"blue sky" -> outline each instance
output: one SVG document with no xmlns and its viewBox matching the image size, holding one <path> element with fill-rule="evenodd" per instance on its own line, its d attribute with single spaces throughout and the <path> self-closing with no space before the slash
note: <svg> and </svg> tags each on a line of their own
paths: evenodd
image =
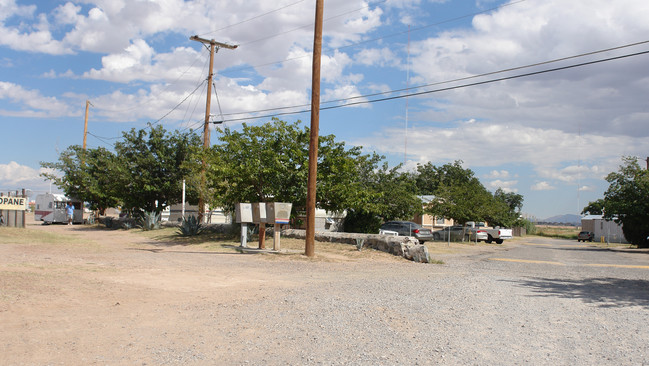
<svg viewBox="0 0 649 366">
<path fill-rule="evenodd" d="M 649 3 L 645 0 L 581 0 L 461 1 L 389 0 L 385 1 L 325 0 L 321 101 L 337 101 L 323 107 L 361 101 L 369 102 L 320 112 L 320 132 L 385 155 L 392 166 L 403 162 L 406 170 L 429 161 L 436 165 L 462 160 L 464 168 L 471 168 L 490 191 L 500 188 L 524 195 L 523 212 L 540 219 L 559 214 L 578 214 L 587 203 L 601 197 L 608 186 L 604 176 L 618 168 L 622 156 L 637 156 L 643 160 L 649 155 L 649 55 L 641 53 L 649 50 Z M 215 58 L 215 87 L 219 102 L 212 98 L 211 114 L 223 113 L 229 127 L 238 128 L 242 122 L 259 123 L 271 120 L 263 110 L 309 104 L 315 0 L 235 1 L 129 0 L 33 1 L 0 0 L 0 124 L 3 136 L 0 164 L 0 191 L 28 188 L 34 192 L 49 191 L 50 183 L 39 177 L 41 161 L 56 161 L 59 153 L 74 144 L 82 144 L 85 101 L 90 100 L 88 147 L 109 147 L 126 129 L 146 127 L 147 122 L 162 123 L 167 130 L 200 128 L 204 117 L 208 50 L 188 37 L 193 35 L 239 46 L 236 50 L 220 49 Z M 309 123 L 309 113 L 279 116 L 282 120 Z"/>
</svg>

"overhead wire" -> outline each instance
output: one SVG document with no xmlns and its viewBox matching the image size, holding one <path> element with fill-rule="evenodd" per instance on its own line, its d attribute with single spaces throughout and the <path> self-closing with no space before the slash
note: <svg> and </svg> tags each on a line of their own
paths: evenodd
<svg viewBox="0 0 649 366">
<path fill-rule="evenodd" d="M 170 87 L 174 85 L 188 72 L 192 69 L 195 64 L 201 57 L 201 53 L 199 53 L 194 59 L 192 63 L 172 82 L 167 84 L 157 95 L 151 95 L 147 100 L 143 101 L 135 106 L 129 108 L 123 109 L 103 109 L 112 112 L 126 112 L 134 110 L 141 107 L 141 106 L 149 104 Z"/>
<path fill-rule="evenodd" d="M 649 51 L 642 51 L 640 52 L 591 61 L 548 69 L 493 79 L 454 86 L 405 94 L 394 96 L 364 101 L 353 102 L 339 105 L 324 107 L 320 107 L 321 111 L 353 106 L 380 102 L 398 99 L 429 94 L 447 91 L 469 87 L 493 83 L 508 80 L 521 78 L 580 67 L 606 62 L 617 60 L 625 58 L 649 54 Z M 242 121 L 280 116 L 307 113 L 310 109 L 305 110 L 277 113 L 260 116 L 254 116 L 226 119 L 224 122 Z M 242 112 L 241 114 L 258 113 L 256 112 Z"/>
<path fill-rule="evenodd" d="M 436 25 L 457 20 L 498 9 L 507 6 L 522 2 L 527 0 L 518 0 L 516 2 L 505 4 L 478 12 L 451 19 L 436 23 L 416 28 L 416 30 L 424 29 Z M 241 22 L 232 24 L 215 31 L 204 34 L 210 34 L 259 18 L 300 3 L 305 0 L 301 0 L 287 5 L 269 12 L 264 13 Z M 310 57 L 309 55 L 305 55 L 279 61 L 253 66 L 228 70 L 227 72 L 221 72 L 222 75 L 227 75 L 233 72 L 281 63 L 306 57 Z M 387 2 L 389 0 L 383 0 L 372 3 L 360 8 L 335 15 L 324 20 L 329 21 L 345 15 Z M 382 37 L 332 49 L 334 51 L 370 42 L 374 42 L 382 39 L 399 35 L 404 32 L 400 32 Z M 168 112 L 160 118 L 152 123 L 153 126 L 158 123 L 174 111 L 192 95 L 197 91 L 195 90 L 190 94 Z M 180 74 L 176 80 L 165 87 L 163 91 L 167 90 L 169 86 L 173 85 L 189 71 L 201 57 L 200 53 L 188 68 Z M 310 24 L 285 32 L 246 43 L 248 44 L 267 39 L 312 25 Z M 147 104 L 151 102 L 154 98 L 150 98 L 146 101 L 139 104 L 139 106 Z M 132 110 L 138 107 L 134 107 L 120 111 Z M 114 112 L 119 110 L 110 110 Z"/>
<path fill-rule="evenodd" d="M 182 100 L 177 104 L 169 111 L 164 115 L 157 120 L 151 123 L 150 125 L 152 126 L 160 122 L 161 121 L 173 112 L 181 105 L 199 89 L 206 81 L 204 79 L 197 87 Z"/>
<path fill-rule="evenodd" d="M 113 140 L 118 138 L 120 137 L 104 137 L 96 135 L 90 132 L 87 132 L 87 134 L 102 142 L 107 145 L 114 147 L 116 143 L 112 142 L 106 140 Z"/>
<path fill-rule="evenodd" d="M 483 14 L 509 6 L 515 5 L 528 0 L 519 0 L 513 2 L 504 4 L 480 11 L 467 14 L 414 28 L 410 31 L 418 32 L 436 26 L 453 22 L 478 15 Z M 407 34 L 410 30 L 405 30 L 358 42 L 347 45 L 334 48 L 325 48 L 322 53 L 334 53 L 340 50 L 350 48 L 369 43 L 377 42 L 386 39 Z M 274 61 L 255 65 L 236 68 L 232 68 L 226 71 L 221 72 L 222 75 L 230 75 L 236 72 L 242 71 L 280 64 L 309 57 L 312 55 L 308 54 L 293 57 L 282 60 Z M 270 36 L 241 44 L 246 45 L 260 41 L 265 40 L 314 25 L 310 24 Z M 354 11 L 352 11 L 341 14 L 325 19 L 325 22 L 332 19 L 345 15 Z M 385 2 L 388 0 L 371 4 L 374 5 Z M 368 7 L 364 7 L 355 11 L 358 11 Z"/>
<path fill-rule="evenodd" d="M 188 113 L 190 106 L 191 108 L 191 103 L 188 103 L 187 108 L 183 117 L 183 120 L 186 120 L 188 125 L 189 124 L 191 120 L 198 105 L 199 99 L 201 98 L 196 98 L 196 102 L 189 117 L 187 119 L 187 111 Z M 201 72 L 201 75 L 205 75 L 205 69 L 208 68 L 209 62 L 209 58 L 206 58 L 206 59 L 204 63 L 203 68 Z M 201 76 L 202 80 L 205 80 L 203 76 Z"/>
<path fill-rule="evenodd" d="M 225 26 L 216 30 L 205 33 L 199 35 L 204 36 L 216 33 L 229 28 L 240 25 L 259 18 L 266 16 L 284 9 L 298 4 L 303 2 L 307 0 L 300 0 L 295 2 L 279 8 L 272 10 L 268 12 L 257 15 L 242 21 Z"/>
<path fill-rule="evenodd" d="M 361 98 L 367 98 L 381 95 L 392 94 L 412 90 L 417 90 L 422 88 L 479 78 L 492 75 L 535 67 L 582 57 L 623 49 L 649 43 L 648 40 L 623 45 L 579 54 L 535 63 L 522 66 L 514 67 L 486 73 L 432 83 L 425 84 L 404 88 L 350 97 L 325 101 L 321 102 L 321 105 L 334 103 L 338 103 Z M 311 104 L 302 104 L 293 106 L 277 107 L 251 111 L 228 113 L 224 114 L 227 116 L 244 114 L 249 113 L 256 113 L 267 112 L 275 110 L 280 110 L 305 107 Z"/>
</svg>

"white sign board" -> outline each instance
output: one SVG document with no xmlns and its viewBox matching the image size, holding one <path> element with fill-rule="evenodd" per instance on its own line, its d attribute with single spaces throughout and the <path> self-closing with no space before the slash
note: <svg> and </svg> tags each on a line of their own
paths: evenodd
<svg viewBox="0 0 649 366">
<path fill-rule="evenodd" d="M 22 211 L 26 210 L 27 206 L 27 197 L 18 197 L 2 196 L 0 199 L 0 210 L 17 210 Z"/>
</svg>

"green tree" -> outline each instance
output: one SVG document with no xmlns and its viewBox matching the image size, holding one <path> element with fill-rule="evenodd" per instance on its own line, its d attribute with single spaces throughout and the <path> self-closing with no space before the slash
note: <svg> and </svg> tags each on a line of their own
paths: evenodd
<svg viewBox="0 0 649 366">
<path fill-rule="evenodd" d="M 495 226 L 512 226 L 519 217 L 523 202 L 523 196 L 512 192 L 506 192 L 500 188 L 492 195 L 474 175 L 474 171 L 461 167 L 462 161 L 458 160 L 438 167 L 429 162 L 425 164 L 419 164 L 415 174 L 416 190 L 421 195 L 434 195 L 436 199 L 424 211 L 435 216 L 453 219 L 460 224 L 470 221 L 486 221 Z"/>
<path fill-rule="evenodd" d="M 377 233 L 382 222 L 394 220 L 412 220 L 414 216 L 422 212 L 422 202 L 416 195 L 416 183 L 412 174 L 400 172 L 401 165 L 390 169 L 385 162 L 380 168 L 376 168 L 376 164 L 380 161 L 375 159 L 364 168 L 365 173 L 360 178 L 360 182 L 369 201 L 357 201 L 359 205 L 351 207 L 345 221 L 345 232 L 358 232 Z"/>
<path fill-rule="evenodd" d="M 212 203 L 232 211 L 236 202 L 292 202 L 294 211 L 301 211 L 305 209 L 307 188 L 308 168 L 309 128 L 300 126 L 300 122 L 288 123 L 275 118 L 271 122 L 255 126 L 243 124 L 241 132 L 227 128 L 219 130 L 218 144 L 213 145 L 208 174 L 209 184 L 212 190 Z M 343 142 L 336 142 L 333 135 L 319 136 L 318 173 L 316 196 L 317 206 L 332 211 L 341 211 L 361 201 L 369 201 L 362 186 L 356 181 L 364 162 L 372 159 L 361 154 L 360 147 L 347 148 Z"/>
<path fill-rule="evenodd" d="M 473 170 L 461 168 L 462 161 L 451 162 L 438 168 L 430 164 L 417 166 L 419 175 L 425 174 L 426 179 L 416 179 L 420 193 L 433 194 L 436 198 L 425 208 L 425 212 L 435 216 L 449 218 L 460 224 L 470 221 L 483 221 L 494 215 L 490 215 L 490 210 L 493 210 L 493 197 L 474 175 Z"/>
<path fill-rule="evenodd" d="M 623 232 L 627 240 L 641 247 L 649 247 L 649 198 L 649 171 L 641 169 L 637 159 L 633 157 L 624 157 L 623 162 L 618 171 L 610 173 L 606 178 L 610 185 L 604 195 L 604 218 L 611 220 L 623 225 Z"/>
<path fill-rule="evenodd" d="M 91 209 L 96 209 L 103 213 L 106 208 L 113 207 L 119 204 L 119 188 L 115 183 L 116 173 L 119 169 L 115 154 L 102 147 L 84 150 L 78 144 L 69 147 L 59 155 L 59 162 L 41 162 L 42 167 L 51 169 L 51 172 L 40 174 L 50 180 L 69 197 L 73 197 L 89 203 Z"/>
<path fill-rule="evenodd" d="M 605 203 L 604 199 L 598 199 L 598 200 L 591 202 L 586 206 L 584 208 L 581 213 L 581 214 L 586 215 L 586 214 L 595 215 L 602 215 L 603 213 L 604 207 L 604 203 Z"/>
<path fill-rule="evenodd" d="M 491 225 L 496 226 L 510 227 L 514 225 L 518 219 L 523 205 L 523 196 L 513 192 L 505 192 L 503 189 L 499 188 L 493 193 L 493 201 L 489 207 L 488 214 L 486 219 Z"/>
<path fill-rule="evenodd" d="M 192 132 L 179 132 L 169 133 L 160 125 L 139 130 L 132 129 L 128 132 L 123 132 L 122 140 L 115 143 L 115 149 L 119 162 L 115 182 L 121 187 L 119 193 L 122 203 L 127 210 L 134 212 L 144 211 L 160 213 L 166 206 L 182 201 L 182 180 L 193 173 L 191 167 L 196 166 L 187 162 L 197 159 L 196 152 L 200 142 L 199 136 Z M 194 196 L 195 192 L 190 192 L 190 197 Z"/>
</svg>

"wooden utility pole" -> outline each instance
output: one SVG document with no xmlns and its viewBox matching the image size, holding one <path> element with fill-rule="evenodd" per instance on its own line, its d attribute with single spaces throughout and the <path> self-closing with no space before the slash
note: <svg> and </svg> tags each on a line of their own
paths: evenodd
<svg viewBox="0 0 649 366">
<path fill-rule="evenodd" d="M 86 150 L 88 123 L 88 118 L 90 101 L 88 100 L 86 100 L 85 114 L 84 125 L 83 145 L 83 149 L 84 151 Z"/>
<path fill-rule="evenodd" d="M 324 0 L 316 0 L 316 8 L 314 34 L 313 61 L 312 62 L 312 93 L 310 134 L 309 157 L 309 170 L 307 191 L 306 214 L 306 228 L 305 255 L 309 257 L 314 257 L 315 219 L 316 195 L 317 169 L 319 130 L 320 79 L 322 38 L 323 16 Z"/>
<path fill-rule="evenodd" d="M 201 42 L 201 43 L 210 45 L 210 57 L 207 84 L 207 95 L 205 116 L 203 134 L 203 151 L 201 175 L 198 209 L 198 221 L 202 223 L 205 209 L 205 196 L 204 198 L 206 187 L 206 172 L 207 164 L 205 154 L 210 146 L 210 136 L 209 123 L 211 104 L 211 97 L 213 73 L 214 54 L 221 48 L 236 49 L 239 45 L 229 45 L 227 44 L 201 38 L 196 35 L 190 37 L 190 40 Z"/>
</svg>

